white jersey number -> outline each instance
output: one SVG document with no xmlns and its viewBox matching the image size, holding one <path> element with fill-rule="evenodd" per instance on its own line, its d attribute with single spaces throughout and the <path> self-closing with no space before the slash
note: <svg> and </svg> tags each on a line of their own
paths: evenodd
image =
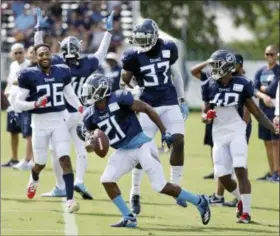
<svg viewBox="0 0 280 236">
<path fill-rule="evenodd" d="M 83 84 L 85 83 L 86 77 L 72 77 L 72 83 L 71 83 L 75 93 L 76 94 L 78 98 L 81 98 L 82 88 Z"/>
<path fill-rule="evenodd" d="M 105 132 L 104 132 L 108 137 L 111 145 L 117 142 L 121 139 L 125 138 L 126 136 L 118 124 L 115 119 L 115 116 L 111 116 L 113 117 L 108 118 L 97 124 L 100 128 L 105 126 Z M 116 131 L 115 136 L 110 139 L 109 134 L 112 131 L 113 127 L 114 127 Z"/>
<path fill-rule="evenodd" d="M 46 91 L 45 92 L 44 95 L 45 95 L 52 98 L 52 103 L 53 103 L 52 105 L 50 100 L 46 105 L 46 107 L 56 106 L 60 106 L 65 104 L 63 94 L 62 87 L 63 89 L 63 83 L 54 83 L 52 84 L 48 84 L 40 85 L 36 86 L 37 93 L 42 90 Z M 58 90 L 61 89 L 61 91 Z"/>
<path fill-rule="evenodd" d="M 145 66 L 140 67 L 141 72 L 145 71 L 149 71 L 148 72 L 145 76 L 149 77 L 151 81 L 146 81 L 144 78 L 144 86 L 147 87 L 158 86 L 159 84 L 158 76 L 157 76 L 156 72 L 156 68 L 158 68 L 158 69 L 163 67 L 164 69 L 163 76 L 164 74 L 164 79 L 163 83 L 166 84 L 168 81 L 168 77 L 166 73 L 170 67 L 169 65 L 169 61 L 165 61 L 163 62 L 158 62 L 158 63 Z"/>
<path fill-rule="evenodd" d="M 223 93 L 217 93 L 212 101 L 209 102 L 215 104 L 218 106 L 233 106 L 238 104 L 239 96 L 239 94 L 237 93 L 229 92 L 224 94 L 224 98 L 221 97 L 221 94 Z M 230 98 L 232 98 L 232 102 L 229 102 Z"/>
</svg>

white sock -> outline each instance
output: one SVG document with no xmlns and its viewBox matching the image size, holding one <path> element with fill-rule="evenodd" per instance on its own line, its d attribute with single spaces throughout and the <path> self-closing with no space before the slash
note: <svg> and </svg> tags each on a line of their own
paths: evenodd
<svg viewBox="0 0 280 236">
<path fill-rule="evenodd" d="M 65 183 L 63 177 L 63 171 L 60 164 L 58 159 L 55 154 L 53 150 L 51 150 L 52 161 L 53 163 L 53 168 L 56 180 L 56 185 L 60 190 L 64 190 L 65 188 Z"/>
<path fill-rule="evenodd" d="M 84 176 L 86 172 L 87 166 L 87 155 L 78 155 L 76 161 L 76 175 L 75 184 L 79 184 L 84 183 Z"/>
<path fill-rule="evenodd" d="M 170 182 L 174 184 L 180 185 L 180 182 L 182 178 L 183 172 L 183 166 L 171 166 L 171 169 Z"/>
<path fill-rule="evenodd" d="M 239 200 L 241 200 L 241 197 L 240 192 L 238 186 L 237 186 L 235 190 L 230 193 L 237 198 Z"/>
<path fill-rule="evenodd" d="M 135 168 L 132 171 L 132 187 L 130 193 L 131 197 L 133 195 L 140 195 L 140 188 L 141 182 L 143 178 L 144 173 L 143 169 L 139 169 Z"/>
<path fill-rule="evenodd" d="M 223 198 L 223 196 L 219 195 L 216 193 L 215 192 L 215 197 L 219 199 Z"/>
<path fill-rule="evenodd" d="M 243 207 L 243 212 L 246 213 L 250 214 L 251 206 L 251 194 L 241 194 L 242 203 Z"/>
</svg>

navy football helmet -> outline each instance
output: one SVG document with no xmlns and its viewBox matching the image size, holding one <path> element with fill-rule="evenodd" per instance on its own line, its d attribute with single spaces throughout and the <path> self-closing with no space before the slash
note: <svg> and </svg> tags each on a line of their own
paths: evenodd
<svg viewBox="0 0 280 236">
<path fill-rule="evenodd" d="M 111 94 L 111 80 L 107 77 L 101 74 L 96 73 L 89 76 L 82 88 L 82 92 L 81 99 L 83 103 L 83 105 L 88 106 L 93 105 L 94 103 L 103 99 Z"/>
<path fill-rule="evenodd" d="M 227 74 L 235 71 L 236 59 L 233 53 L 230 52 L 226 50 L 218 50 L 213 53 L 210 58 L 210 63 L 209 63 L 211 70 L 211 75 L 213 79 L 218 80 Z"/>
<path fill-rule="evenodd" d="M 138 52 L 146 52 L 152 49 L 152 48 L 156 43 L 158 39 L 159 35 L 159 31 L 158 26 L 154 20 L 150 19 L 143 19 L 142 23 L 136 24 L 134 25 L 133 34 L 130 40 L 130 43 L 134 45 Z"/>
<path fill-rule="evenodd" d="M 83 42 L 79 40 L 75 37 L 71 36 L 64 38 L 62 42 L 58 42 L 60 43 L 60 49 L 63 56 L 64 60 L 73 59 L 77 59 L 77 61 L 80 57 L 81 51 L 81 42 Z"/>
</svg>

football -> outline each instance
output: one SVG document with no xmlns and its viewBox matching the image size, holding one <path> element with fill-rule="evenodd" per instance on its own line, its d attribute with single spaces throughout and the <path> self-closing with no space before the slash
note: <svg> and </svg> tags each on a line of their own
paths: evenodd
<svg viewBox="0 0 280 236">
<path fill-rule="evenodd" d="M 109 140 L 107 136 L 106 136 L 104 132 L 99 129 L 97 129 L 92 133 L 91 140 L 91 144 L 95 153 L 100 157 L 104 158 L 107 154 L 109 149 Z"/>
</svg>

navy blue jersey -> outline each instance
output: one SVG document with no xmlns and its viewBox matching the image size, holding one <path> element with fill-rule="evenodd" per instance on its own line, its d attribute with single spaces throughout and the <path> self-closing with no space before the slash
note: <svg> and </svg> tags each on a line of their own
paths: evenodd
<svg viewBox="0 0 280 236">
<path fill-rule="evenodd" d="M 214 80 L 215 79 L 210 78 L 207 83 L 202 90 L 202 101 L 208 102 L 214 106 L 225 106 L 223 107 L 231 106 L 235 106 L 237 109 L 241 117 L 243 117 L 243 107 L 247 98 L 253 97 L 254 91 L 253 85 L 251 81 L 248 81 L 245 77 L 241 76 L 233 76 L 233 78 L 229 81 L 228 85 L 225 86 L 218 81 Z"/>
<path fill-rule="evenodd" d="M 123 63 L 123 68 L 128 71 L 131 71 L 135 77 L 137 82 L 140 87 L 145 87 L 140 99 L 152 106 L 155 107 L 178 104 L 176 90 L 172 82 L 171 75 L 171 66 L 175 63 L 178 58 L 178 50 L 176 45 L 173 41 L 158 39 L 157 43 L 151 51 L 144 53 L 139 53 L 133 48 L 126 50 L 123 54 L 121 58 Z"/>
<path fill-rule="evenodd" d="M 125 149 L 132 149 L 137 148 L 142 145 L 142 144 L 151 140 L 151 138 L 149 138 L 144 134 L 141 126 L 135 113 L 131 108 L 134 100 L 132 95 L 130 92 L 119 90 L 107 97 L 107 105 L 105 110 L 100 110 L 94 106 L 89 107 L 85 110 L 84 115 L 83 121 L 85 126 L 87 130 L 93 130 L 97 128 L 101 129 L 108 137 L 110 142 L 110 146 L 116 149 L 122 148 Z"/>
<path fill-rule="evenodd" d="M 72 78 L 71 80 L 74 91 L 78 98 L 80 98 L 81 97 L 82 87 L 89 75 L 90 75 L 99 68 L 99 60 L 93 55 L 83 56 L 79 61 L 79 65 L 69 64 L 66 65 L 71 69 Z M 61 64 L 61 63 L 65 64 L 65 62 L 62 57 L 55 55 L 52 59 L 52 64 Z M 77 112 L 77 110 L 68 103 L 66 101 L 67 109 L 70 112 Z"/>
<path fill-rule="evenodd" d="M 267 87 L 266 92 L 264 92 L 272 98 L 275 98 L 276 94 L 277 86 L 277 84 L 280 78 L 280 67 L 278 64 L 271 69 L 268 69 L 267 65 L 258 70 L 255 76 L 254 84 L 255 88 L 259 90 L 262 85 Z M 262 99 L 259 100 L 259 105 L 260 107 L 269 118 L 274 117 L 274 112 L 275 108 L 267 107 L 264 103 Z"/>
<path fill-rule="evenodd" d="M 61 65 L 52 65 L 49 75 L 45 74 L 38 66 L 34 67 L 30 67 L 22 70 L 21 71 L 18 78 L 18 83 L 20 88 L 28 89 L 30 92 L 27 101 L 37 101 L 41 96 L 48 95 L 48 102 L 46 107 L 35 108 L 29 112 L 34 113 L 38 113 L 38 114 L 63 111 L 66 107 L 65 104 L 65 100 L 63 94 L 64 87 L 71 82 L 71 73 L 69 67 L 65 65 L 59 64 Z"/>
</svg>

